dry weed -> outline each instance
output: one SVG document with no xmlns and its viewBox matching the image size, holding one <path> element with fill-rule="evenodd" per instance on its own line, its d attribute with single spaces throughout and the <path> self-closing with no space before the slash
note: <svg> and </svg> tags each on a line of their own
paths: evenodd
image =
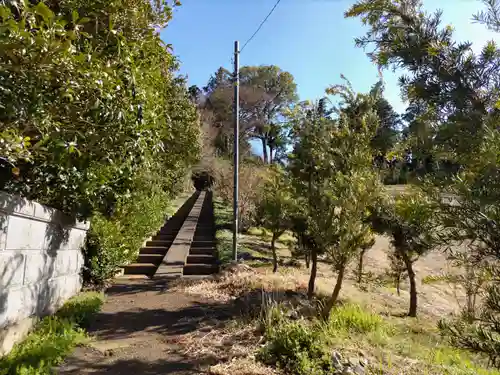
<svg viewBox="0 0 500 375">
<path fill-rule="evenodd" d="M 274 375 L 279 373 L 272 368 L 266 366 L 259 362 L 256 362 L 254 358 L 248 357 L 250 358 L 236 358 L 230 362 L 222 363 L 215 365 L 210 368 L 210 374 L 219 375 Z"/>
</svg>

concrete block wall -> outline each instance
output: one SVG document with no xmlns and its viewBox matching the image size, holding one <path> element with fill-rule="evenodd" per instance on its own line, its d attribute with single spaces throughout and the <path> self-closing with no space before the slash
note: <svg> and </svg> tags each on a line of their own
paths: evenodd
<svg viewBox="0 0 500 375">
<path fill-rule="evenodd" d="M 69 298 L 81 290 L 81 279 L 80 272 L 84 262 L 81 248 L 84 243 L 89 224 L 75 221 L 54 209 L 25 199 L 0 192 L 0 355 L 7 353 L 15 343 L 24 337 L 37 317 L 52 313 Z"/>
</svg>

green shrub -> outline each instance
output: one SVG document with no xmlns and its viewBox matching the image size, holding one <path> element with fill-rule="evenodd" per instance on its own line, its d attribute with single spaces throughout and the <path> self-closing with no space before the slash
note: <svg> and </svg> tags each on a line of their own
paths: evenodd
<svg viewBox="0 0 500 375">
<path fill-rule="evenodd" d="M 178 183 L 167 190 L 163 189 L 163 178 L 139 174 L 136 179 L 130 195 L 119 200 L 112 216 L 108 217 L 100 213 L 96 213 L 91 220 L 91 227 L 88 233 L 86 245 L 84 250 L 86 262 L 84 272 L 85 281 L 94 285 L 103 286 L 107 280 L 115 276 L 120 267 L 135 260 L 144 241 L 158 230 L 166 220 L 167 215 L 178 208 L 172 206 L 180 204 L 179 200 L 173 200 L 174 195 L 181 195 L 182 179 L 178 177 Z"/>
<path fill-rule="evenodd" d="M 262 321 L 265 331 L 266 344 L 257 354 L 257 359 L 269 365 L 273 365 L 282 369 L 287 373 L 302 375 L 319 374 L 330 374 L 333 370 L 332 359 L 328 344 L 327 338 L 319 326 L 305 321 L 291 321 L 287 319 L 279 306 L 272 305 L 267 307 L 263 314 Z"/>
<path fill-rule="evenodd" d="M 120 200 L 113 216 L 108 218 L 99 213 L 93 216 L 85 250 L 86 260 L 86 268 L 85 277 L 86 281 L 98 285 L 103 285 L 106 281 L 114 276 L 121 266 L 135 260 L 145 239 L 159 229 L 165 220 L 167 210 L 170 200 L 168 193 L 162 191 L 158 187 L 153 185 L 148 188 L 134 190 L 130 198 Z"/>
<path fill-rule="evenodd" d="M 266 334 L 267 343 L 258 354 L 258 359 L 265 363 L 275 365 L 282 369 L 287 373 L 291 373 L 300 375 L 321 374 L 325 374 L 330 373 L 333 369 L 331 358 L 331 354 L 326 344 L 326 340 L 322 333 L 303 322 L 297 321 L 292 322 L 288 321 L 284 321 L 273 327 L 268 327 Z"/>
<path fill-rule="evenodd" d="M 25 340 L 14 346 L 11 352 L 0 359 L 0 375 L 45 375 L 54 373 L 53 367 L 57 365 L 78 345 L 86 342 L 88 338 L 82 326 L 88 323 L 91 315 L 99 311 L 104 299 L 103 295 L 95 292 L 83 293 L 68 300 L 59 311 L 56 316 L 50 316 L 43 318 Z"/>
</svg>

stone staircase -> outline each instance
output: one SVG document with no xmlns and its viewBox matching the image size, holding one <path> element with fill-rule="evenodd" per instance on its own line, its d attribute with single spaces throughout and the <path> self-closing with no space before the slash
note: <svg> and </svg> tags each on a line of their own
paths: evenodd
<svg viewBox="0 0 500 375">
<path fill-rule="evenodd" d="M 183 271 L 183 275 L 207 275 L 217 273 L 219 268 L 217 262 L 215 231 L 215 224 L 213 210 L 212 193 L 207 191 L 205 199 L 199 218 Z"/>
<path fill-rule="evenodd" d="M 155 273 L 173 242 L 176 236 L 190 212 L 200 193 L 196 191 L 178 210 L 173 216 L 169 218 L 163 226 L 151 240 L 147 241 L 144 247 L 141 248 L 136 262 L 124 266 L 124 275 L 139 275 L 152 277 Z"/>
<path fill-rule="evenodd" d="M 124 267 L 124 277 L 145 276 L 152 278 L 160 277 L 201 276 L 211 275 L 218 272 L 215 233 L 215 225 L 213 213 L 212 192 L 196 191 L 184 204 L 146 244 L 140 251 L 137 261 Z"/>
</svg>

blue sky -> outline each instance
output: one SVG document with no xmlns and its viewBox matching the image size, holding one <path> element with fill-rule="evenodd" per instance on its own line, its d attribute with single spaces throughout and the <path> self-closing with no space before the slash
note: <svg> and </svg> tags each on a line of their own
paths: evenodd
<svg viewBox="0 0 500 375">
<path fill-rule="evenodd" d="M 297 83 L 300 99 L 316 99 L 323 96 L 325 88 L 340 81 L 340 73 L 350 79 L 356 91 L 367 91 L 378 78 L 377 70 L 365 55 L 364 51 L 354 46 L 354 37 L 363 35 L 363 27 L 358 19 L 344 19 L 343 13 L 352 4 L 353 0 L 282 0 L 268 21 L 240 55 L 240 65 L 274 64 L 293 74 Z M 235 40 L 239 40 L 241 45 L 249 38 L 274 4 L 276 0 L 182 0 L 183 5 L 175 10 L 173 19 L 170 24 L 162 33 L 162 40 L 173 45 L 175 54 L 181 61 L 181 73 L 188 76 L 189 84 L 205 85 L 209 77 L 220 66 L 231 68 L 231 59 Z M 498 35 L 488 31 L 481 25 L 474 24 L 470 21 L 472 14 L 482 7 L 481 1 L 473 0 L 424 0 L 424 5 L 428 11 L 443 9 L 443 22 L 455 26 L 455 38 L 460 41 L 468 40 L 474 43 L 475 49 L 480 49 L 487 40 L 498 39 Z M 397 111 L 403 112 L 405 108 L 399 97 L 399 89 L 397 85 L 397 74 L 385 71 L 386 95 Z"/>
</svg>

